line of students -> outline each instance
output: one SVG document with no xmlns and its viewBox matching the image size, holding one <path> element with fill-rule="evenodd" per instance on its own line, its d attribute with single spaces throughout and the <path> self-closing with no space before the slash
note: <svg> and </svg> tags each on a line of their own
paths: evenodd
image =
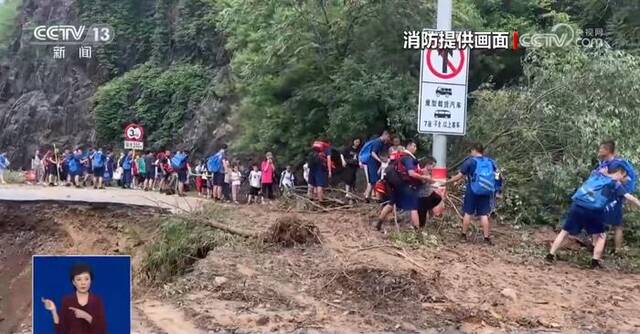
<svg viewBox="0 0 640 334">
<path fill-rule="evenodd" d="M 584 230 L 591 236 L 593 248 L 592 267 L 596 268 L 601 266 L 601 260 L 606 241 L 607 226 L 614 228 L 614 253 L 621 253 L 623 244 L 623 206 L 626 200 L 640 208 L 640 201 L 630 193 L 635 192 L 637 183 L 637 174 L 630 161 L 615 155 L 615 141 L 606 141 L 600 144 L 598 152 L 599 163 L 590 176 L 578 189 L 573 196 L 566 220 L 561 231 L 553 243 L 546 259 L 551 262 L 556 261 L 556 253 L 568 235 L 577 235 Z M 417 148 L 416 143 L 410 142 L 406 146 L 405 153 L 396 155 L 386 169 L 386 185 L 378 188 L 387 193 L 384 199 L 386 202 L 375 225 L 379 230 L 395 207 L 409 211 L 413 227 L 420 233 L 426 222 L 427 213 L 441 201 L 441 197 L 435 195 L 432 188 L 436 182 L 429 176 L 434 160 L 429 158 L 422 169 L 414 155 Z M 456 175 L 447 180 L 445 184 L 453 184 L 466 177 L 466 187 L 463 203 L 463 217 L 461 238 L 467 241 L 469 226 L 473 217 L 478 217 L 481 223 L 485 242 L 492 245 L 490 217 L 495 197 L 502 191 L 502 179 L 495 161 L 485 156 L 483 145 L 471 144 L 469 157 L 465 159 Z M 365 144 L 365 148 L 369 145 L 373 147 L 370 159 L 365 161 L 370 165 L 364 166 L 370 186 L 374 186 L 378 174 L 373 172 L 378 165 L 382 163 L 381 148 L 389 136 L 385 133 L 372 144 Z"/>
<path fill-rule="evenodd" d="M 557 259 L 556 254 L 568 235 L 578 235 L 584 230 L 590 235 L 593 248 L 591 264 L 593 268 L 601 267 L 601 261 L 606 242 L 606 236 L 607 226 L 612 226 L 614 230 L 614 252 L 618 254 L 622 251 L 623 235 L 623 206 L 626 199 L 636 206 L 640 207 L 640 201 L 630 193 L 636 190 L 637 174 L 630 162 L 623 158 L 615 155 L 615 141 L 606 141 L 601 143 L 598 151 L 599 163 L 588 178 L 578 189 L 572 197 L 572 203 L 568 211 L 568 215 L 560 233 L 556 237 L 546 257 L 546 261 L 553 262 Z"/>
<path fill-rule="evenodd" d="M 430 157 L 420 163 L 416 158 L 417 144 L 409 141 L 404 148 L 392 138 L 387 130 L 380 135 L 361 146 L 358 139 L 341 152 L 334 149 L 328 140 L 313 141 L 305 170 L 305 179 L 309 184 L 312 198 L 323 201 L 324 191 L 336 170 L 341 170 L 348 195 L 354 190 L 357 170 L 362 167 L 368 184 L 364 194 L 366 200 L 377 196 L 384 203 L 375 226 L 379 229 L 395 208 L 409 211 L 413 227 L 419 232 L 425 225 L 428 212 L 443 200 L 434 190 L 435 182 L 431 176 L 431 170 L 436 161 Z M 59 157 L 50 150 L 41 158 L 45 171 L 45 179 L 53 186 L 55 178 L 78 187 L 89 182 L 96 188 L 104 188 L 104 180 L 107 184 L 113 179 L 119 180 L 119 184 L 126 189 L 136 182 L 145 190 L 158 189 L 170 195 L 175 188 L 180 196 L 185 196 L 184 188 L 190 174 L 206 179 L 214 199 L 223 199 L 223 185 L 231 184 L 236 203 L 240 178 L 238 169 L 230 167 L 225 146 L 211 156 L 192 174 L 187 151 L 148 153 L 133 157 L 133 152 L 124 152 L 116 162 L 112 152 L 103 153 L 102 149 L 89 148 L 86 152 L 79 148 L 73 151 L 67 150 Z M 604 245 L 606 225 L 614 228 L 615 253 L 622 251 L 623 235 L 623 207 L 625 200 L 638 204 L 637 199 L 630 194 L 636 189 L 637 175 L 630 162 L 615 155 L 615 141 L 605 141 L 599 146 L 598 155 L 600 162 L 590 176 L 574 195 L 563 230 L 557 237 L 546 259 L 553 260 L 566 235 L 574 235 L 585 229 L 591 236 L 594 248 L 593 265 L 598 267 Z M 465 178 L 467 183 L 463 204 L 462 238 L 467 239 L 469 226 L 473 217 L 480 217 L 485 242 L 492 244 L 490 217 L 495 197 L 501 190 L 501 181 L 496 162 L 484 156 L 484 147 L 479 144 L 472 144 L 469 156 L 462 164 L 459 172 L 444 184 L 452 184 Z M 270 151 L 259 166 L 255 165 L 248 177 L 250 185 L 249 202 L 258 200 L 262 196 L 272 199 L 276 167 Z M 288 166 L 280 178 L 280 185 L 289 188 L 296 184 L 291 170 Z M 6 168 L 8 161 L 4 158 L 0 167 Z"/>
</svg>

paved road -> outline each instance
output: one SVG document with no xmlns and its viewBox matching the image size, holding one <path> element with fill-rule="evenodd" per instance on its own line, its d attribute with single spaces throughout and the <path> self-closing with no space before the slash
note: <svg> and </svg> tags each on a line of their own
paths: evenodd
<svg viewBox="0 0 640 334">
<path fill-rule="evenodd" d="M 108 203 L 157 207 L 170 210 L 172 212 L 176 213 L 188 211 L 199 210 L 205 202 L 202 198 L 191 197 L 166 196 L 157 192 L 145 192 L 137 190 L 126 190 L 118 188 L 108 188 L 104 190 L 96 190 L 92 188 L 80 189 L 68 187 L 49 187 L 25 185 L 0 185 L 0 201 L 62 201 L 77 202 L 100 203 Z"/>
</svg>

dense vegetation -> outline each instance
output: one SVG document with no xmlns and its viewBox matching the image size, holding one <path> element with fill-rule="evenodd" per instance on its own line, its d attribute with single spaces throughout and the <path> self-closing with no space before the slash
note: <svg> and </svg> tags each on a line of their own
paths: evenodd
<svg viewBox="0 0 640 334">
<path fill-rule="evenodd" d="M 159 149 L 180 144 L 180 137 L 176 135 L 181 133 L 184 119 L 187 112 L 199 104 L 206 93 L 210 74 L 206 69 L 197 65 L 180 65 L 164 69 L 150 65 L 143 65 L 113 80 L 102 86 L 96 95 L 95 113 L 98 126 L 98 140 L 104 142 L 111 142 L 113 138 L 119 138 L 122 134 L 122 125 L 133 120 L 143 123 L 149 133 L 147 139 L 151 149 Z"/>
<path fill-rule="evenodd" d="M 341 146 L 354 136 L 367 137 L 387 127 L 406 139 L 420 139 L 423 149 L 429 148 L 430 137 L 416 134 L 416 117 L 419 67 L 418 52 L 402 50 L 403 31 L 435 26 L 435 0 L 365 0 L 355 1 L 333 0 L 143 0 L 78 0 L 81 19 L 87 21 L 101 21 L 115 25 L 119 38 L 99 55 L 102 84 L 95 96 L 97 138 L 104 143 L 118 143 L 123 122 L 138 121 L 147 125 L 150 143 L 157 146 L 177 144 L 174 133 L 181 131 L 185 120 L 217 85 L 240 99 L 233 120 L 237 136 L 232 146 L 236 153 L 276 152 L 281 161 L 301 163 L 311 140 L 325 135 Z M 604 28 L 611 48 L 579 48 L 479 51 L 472 53 L 468 136 L 450 140 L 451 167 L 466 154 L 465 142 L 474 139 L 485 143 L 509 176 L 504 210 L 518 223 L 556 223 L 571 192 L 594 164 L 596 144 L 607 137 L 618 140 L 621 153 L 640 166 L 640 148 L 633 134 L 640 124 L 637 114 L 639 99 L 640 2 L 629 0 L 455 0 L 454 5 L 454 29 L 490 31 L 548 32 L 556 23 L 567 23 L 578 29 Z M 233 76 L 229 83 L 212 82 L 216 69 L 228 65 Z"/>
<path fill-rule="evenodd" d="M 0 59 L 4 58 L 6 55 L 14 33 L 16 30 L 15 20 L 17 16 L 19 6 L 22 4 L 22 0 L 7 0 L 3 1 L 0 1 Z"/>
</svg>

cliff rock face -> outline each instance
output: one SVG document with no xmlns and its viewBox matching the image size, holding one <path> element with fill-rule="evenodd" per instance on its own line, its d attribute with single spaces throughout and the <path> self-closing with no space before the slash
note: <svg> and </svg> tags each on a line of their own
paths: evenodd
<svg viewBox="0 0 640 334">
<path fill-rule="evenodd" d="M 22 39 L 22 29 L 35 24 L 49 24 L 53 22 L 77 22 L 73 8 L 73 0 L 29 0 L 24 3 L 18 22 L 17 37 L 12 46 L 12 54 L 8 64 L 3 64 L 0 70 L 0 150 L 8 152 L 14 168 L 27 165 L 32 154 L 41 147 L 54 144 L 67 146 L 90 141 L 93 135 L 92 117 L 89 112 L 89 100 L 96 88 L 91 79 L 91 64 L 83 64 L 72 59 L 53 61 L 50 47 L 29 45 L 27 38 Z M 74 51 L 70 48 L 66 48 L 67 55 Z"/>
<path fill-rule="evenodd" d="M 37 25 L 78 24 L 81 0 L 24 0 L 17 22 L 16 36 L 11 46 L 8 60 L 0 66 L 0 151 L 7 152 L 14 168 L 28 168 L 35 150 L 50 150 L 54 144 L 59 148 L 68 148 L 95 143 L 95 119 L 92 113 L 92 98 L 99 86 L 110 79 L 98 59 L 78 59 L 78 46 L 66 46 L 66 59 L 53 59 L 53 46 L 30 45 L 28 34 L 23 35 L 23 30 Z M 213 150 L 222 140 L 226 140 L 233 130 L 227 123 L 233 98 L 221 98 L 215 100 L 209 99 L 189 112 L 185 119 L 184 133 L 176 135 L 198 155 L 203 155 Z M 228 80 L 227 56 L 220 41 L 218 62 L 209 65 L 217 68 L 218 76 L 212 80 Z M 147 55 L 133 54 L 130 48 L 122 51 L 121 73 L 136 65 L 132 59 L 145 61 Z M 152 18 L 156 0 L 144 0 L 143 10 L 152 11 L 146 16 Z"/>
</svg>

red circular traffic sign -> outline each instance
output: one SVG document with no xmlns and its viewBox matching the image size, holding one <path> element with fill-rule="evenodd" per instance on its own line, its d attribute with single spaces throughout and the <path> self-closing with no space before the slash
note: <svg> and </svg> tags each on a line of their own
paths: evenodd
<svg viewBox="0 0 640 334">
<path fill-rule="evenodd" d="M 433 66 L 433 63 L 431 58 L 433 49 L 429 49 L 425 54 L 425 60 L 430 72 L 439 78 L 444 79 L 450 79 L 454 77 L 460 73 L 464 67 L 465 57 L 464 50 L 454 50 L 453 52 L 458 51 L 460 56 L 460 60 L 458 66 L 457 66 L 449 59 L 448 54 L 449 50 L 439 50 L 437 55 L 443 58 L 443 69 L 440 71 Z"/>
<path fill-rule="evenodd" d="M 136 124 L 129 124 L 125 129 L 124 136 L 126 141 L 142 141 L 144 136 L 144 132 L 143 127 Z"/>
</svg>

